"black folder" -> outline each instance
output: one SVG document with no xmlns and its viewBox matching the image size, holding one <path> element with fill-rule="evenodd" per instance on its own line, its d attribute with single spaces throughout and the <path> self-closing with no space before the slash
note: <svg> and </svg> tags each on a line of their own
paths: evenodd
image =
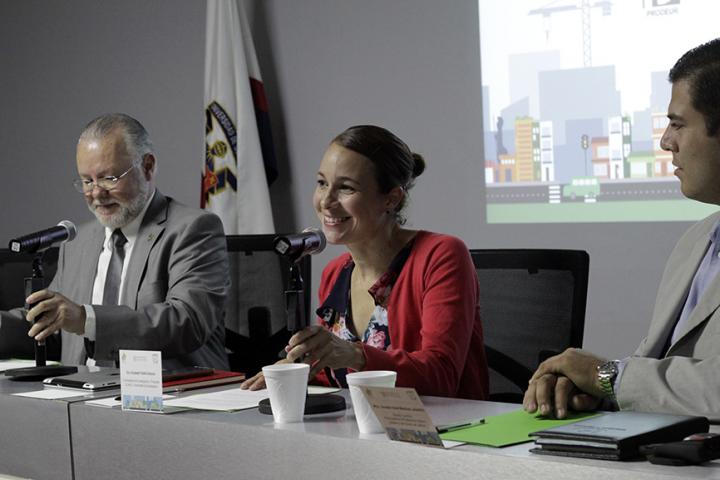
<svg viewBox="0 0 720 480">
<path fill-rule="evenodd" d="M 610 412 L 574 423 L 532 433 L 529 435 L 537 437 L 535 441 L 536 447 L 529 451 L 541 454 L 615 460 L 624 460 L 638 457 L 640 445 L 678 441 L 691 434 L 709 431 L 709 421 L 705 417 L 622 411 L 624 412 Z"/>
</svg>

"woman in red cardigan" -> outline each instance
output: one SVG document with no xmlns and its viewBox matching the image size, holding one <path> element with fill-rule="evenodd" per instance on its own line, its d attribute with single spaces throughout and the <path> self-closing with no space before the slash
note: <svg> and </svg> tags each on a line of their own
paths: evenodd
<svg viewBox="0 0 720 480">
<path fill-rule="evenodd" d="M 346 387 L 345 376 L 348 370 L 392 370 L 397 372 L 397 386 L 414 387 L 420 394 L 477 399 L 485 399 L 488 393 L 488 375 L 478 303 L 478 282 L 469 252 L 462 241 L 452 236 L 404 228 L 403 209 L 414 181 L 425 169 L 425 161 L 390 131 L 376 126 L 364 125 L 348 128 L 331 142 L 321 161 L 313 201 L 328 243 L 345 245 L 348 252 L 330 262 L 323 272 L 319 292 L 321 307 L 317 310 L 319 323 L 295 334 L 286 348 L 288 361 L 302 360 L 311 364 L 311 377 L 316 374 L 325 383 Z M 265 381 L 255 376 L 244 387 L 259 388 Z"/>
</svg>

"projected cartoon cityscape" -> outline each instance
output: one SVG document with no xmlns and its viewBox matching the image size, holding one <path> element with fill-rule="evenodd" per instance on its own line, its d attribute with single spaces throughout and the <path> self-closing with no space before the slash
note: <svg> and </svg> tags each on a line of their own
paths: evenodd
<svg viewBox="0 0 720 480">
<path fill-rule="evenodd" d="M 690 220 L 703 217 L 717 208 L 686 200 L 681 194 L 679 181 L 673 176 L 672 154 L 661 149 L 660 140 L 668 122 L 666 115 L 671 89 L 666 70 L 632 71 L 633 81 L 642 85 L 645 97 L 642 101 L 624 102 L 623 96 L 630 95 L 616 80 L 624 75 L 622 62 L 593 61 L 593 47 L 619 24 L 608 20 L 615 14 L 641 18 L 650 25 L 644 31 L 660 31 L 669 17 L 681 15 L 683 6 L 679 0 L 635 0 L 626 2 L 557 0 L 551 3 L 527 1 L 521 25 L 531 25 L 533 21 L 542 26 L 524 33 L 537 36 L 536 45 L 551 44 L 558 28 L 575 26 L 572 32 L 563 31 L 564 39 L 573 34 L 572 57 L 561 46 L 544 50 L 505 52 L 507 102 L 496 104 L 492 113 L 494 89 L 501 81 L 486 81 L 486 71 L 498 67 L 485 61 L 484 41 L 491 43 L 490 33 L 483 36 L 482 28 L 494 19 L 486 17 L 498 10 L 487 8 L 491 0 L 480 0 L 481 52 L 483 69 L 484 165 L 488 223 Z M 635 10 L 616 10 L 614 3 L 634 3 Z M 653 49 L 653 38 L 639 39 Z M 665 54 L 665 63 L 672 63 L 676 57 Z M 592 28 L 597 25 L 598 31 L 594 37 Z"/>
</svg>

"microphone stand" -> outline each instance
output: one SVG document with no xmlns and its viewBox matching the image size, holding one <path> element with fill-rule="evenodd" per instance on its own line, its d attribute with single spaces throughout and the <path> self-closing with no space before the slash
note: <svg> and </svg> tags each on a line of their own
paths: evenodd
<svg viewBox="0 0 720 480">
<path fill-rule="evenodd" d="M 24 277 L 24 292 L 26 298 L 33 293 L 44 288 L 44 282 L 43 263 L 44 251 L 36 253 L 33 259 L 32 269 L 33 269 L 32 277 Z M 35 341 L 34 346 L 36 365 L 38 367 L 42 367 L 46 366 L 47 354 L 45 340 L 40 341 Z M 30 305 L 26 304 L 26 310 L 30 310 L 36 304 Z"/>
<path fill-rule="evenodd" d="M 290 257 L 290 268 L 285 291 L 287 322 L 287 329 L 293 334 L 300 331 L 309 325 L 307 320 L 304 290 L 304 283 L 300 266 L 300 262 L 304 256 L 302 251 L 295 255 Z M 332 394 L 312 395 L 306 394 L 305 415 L 341 411 L 346 410 L 346 403 L 344 397 Z M 266 414 L 272 414 L 269 399 L 265 399 L 259 402 L 259 412 Z"/>
<path fill-rule="evenodd" d="M 301 271 L 299 265 L 299 258 L 291 261 L 289 274 L 285 291 L 287 322 L 287 329 L 293 334 L 303 329 L 308 326 L 306 315 L 304 288 L 304 284 Z"/>
<path fill-rule="evenodd" d="M 43 339 L 42 341 L 34 341 L 35 367 L 31 367 L 11 369 L 5 371 L 5 375 L 11 377 L 12 380 L 20 380 L 29 381 L 70 374 L 78 371 L 77 367 L 71 366 L 51 365 L 47 366 L 47 354 L 46 343 Z M 45 288 L 44 282 L 43 263 L 45 249 L 36 253 L 33 259 L 32 268 L 33 272 L 31 277 L 24 277 L 24 292 L 26 298 L 35 292 Z M 25 304 L 26 310 L 30 310 L 35 304 L 31 305 Z"/>
</svg>

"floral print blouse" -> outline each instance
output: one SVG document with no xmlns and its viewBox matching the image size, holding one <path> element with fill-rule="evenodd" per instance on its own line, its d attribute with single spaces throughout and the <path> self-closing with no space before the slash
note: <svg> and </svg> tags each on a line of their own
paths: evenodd
<svg viewBox="0 0 720 480">
<path fill-rule="evenodd" d="M 324 303 L 316 311 L 321 325 L 342 339 L 353 342 L 361 341 L 370 346 L 384 350 L 391 348 L 388 314 L 387 313 L 388 303 L 393 286 L 408 258 L 412 249 L 412 239 L 395 257 L 387 270 L 368 291 L 375 301 L 375 307 L 366 330 L 362 333 L 361 338 L 351 329 L 352 319 L 350 284 L 354 263 L 350 258 L 343 268 Z M 348 388 L 345 378 L 348 368 L 341 368 L 330 371 L 326 368 L 327 377 L 339 387 Z"/>
</svg>

